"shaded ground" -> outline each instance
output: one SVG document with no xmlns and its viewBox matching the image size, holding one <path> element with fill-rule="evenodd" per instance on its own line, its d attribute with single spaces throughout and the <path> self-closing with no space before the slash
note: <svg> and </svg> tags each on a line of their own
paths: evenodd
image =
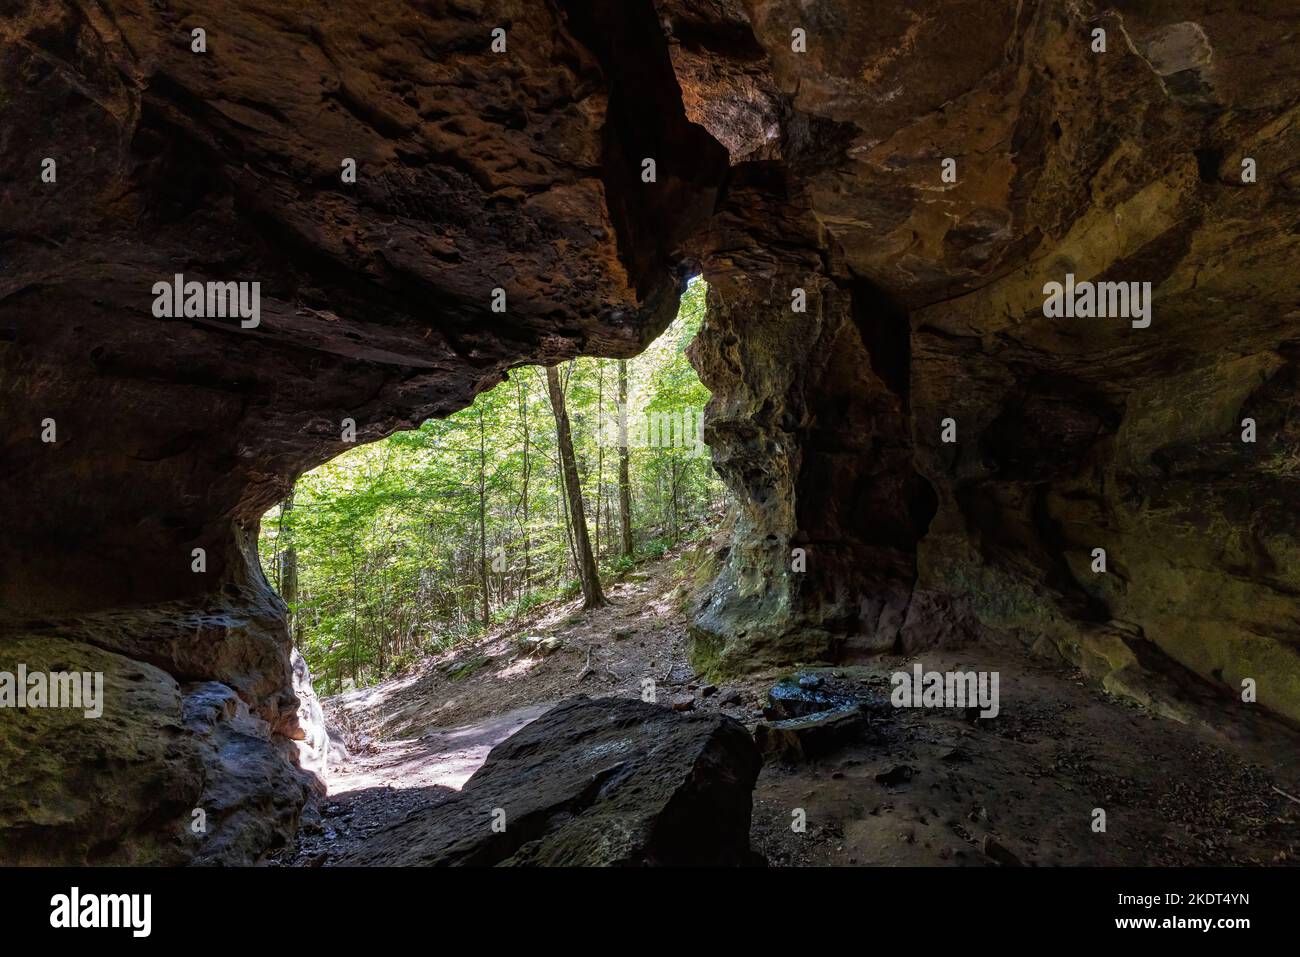
<svg viewBox="0 0 1300 957">
<path fill-rule="evenodd" d="M 1235 727 L 1230 736 L 1205 725 L 1183 725 L 1116 700 L 1066 670 L 979 656 L 927 655 L 924 666 L 938 670 L 1000 670 L 1002 712 L 995 720 L 967 722 L 958 711 L 884 708 L 861 739 L 821 762 L 795 767 L 765 766 L 756 789 L 752 844 L 774 864 L 922 865 L 935 864 L 1120 865 L 1275 864 L 1300 862 L 1300 804 L 1277 790 L 1297 794 L 1296 735 L 1269 722 Z M 845 669 L 846 684 L 873 689 L 887 701 L 889 668 Z M 803 835 L 791 831 L 793 807 L 805 808 L 808 825 Z M 1105 832 L 1093 831 L 1094 809 L 1105 810 Z M 1291 755 L 1289 767 L 1278 756 Z"/>
<path fill-rule="evenodd" d="M 1300 734 L 1222 699 L 1183 707 L 1187 724 L 1159 716 L 1105 693 L 1067 665 L 1026 657 L 1010 660 L 1000 648 L 996 657 L 987 652 L 929 653 L 921 658 L 926 670 L 999 671 L 1001 712 L 995 720 L 971 719 L 954 710 L 889 708 L 889 673 L 911 668 L 912 659 L 886 658 L 867 666 L 801 670 L 829 688 L 876 702 L 863 731 L 823 760 L 794 765 L 768 761 L 755 788 L 751 844 L 774 865 L 1295 864 L 1300 858 Z M 671 555 L 610 588 L 611 607 L 583 614 L 572 604 L 548 610 L 523 626 L 429 662 L 418 674 L 329 699 L 326 712 L 345 732 L 353 756 L 329 776 L 330 796 L 305 816 L 294 864 L 329 864 L 381 826 L 460 787 L 494 745 L 559 701 L 573 694 L 640 696 L 643 680 L 652 679 L 659 703 L 724 712 L 753 727 L 777 673 L 757 674 L 718 689 L 695 677 L 685 657 L 685 580 L 690 564 Z M 559 638 L 546 654 L 529 638 Z M 1094 831 L 1095 809 L 1105 810 L 1105 832 Z"/>
</svg>

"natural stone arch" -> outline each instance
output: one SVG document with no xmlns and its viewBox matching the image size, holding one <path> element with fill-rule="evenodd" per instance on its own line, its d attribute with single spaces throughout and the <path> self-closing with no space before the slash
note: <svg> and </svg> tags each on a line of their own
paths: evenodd
<svg viewBox="0 0 1300 957">
<path fill-rule="evenodd" d="M 1300 718 L 1300 671 L 1294 617 L 1297 483 L 1294 117 L 1300 93 L 1293 47 L 1257 48 L 1251 37 L 1295 31 L 1295 13 L 1210 12 L 1194 25 L 1152 11 L 1012 3 L 860 16 L 853 0 L 798 4 L 500 0 L 472 16 L 391 0 L 369 11 L 364 30 L 334 7 L 241 0 L 155 6 L 124 0 L 88 12 L 68 1 L 5 16 L 3 127 L 41 133 L 4 140 L 8 216 L 0 307 L 0 385 L 6 417 L 0 492 L 0 593 L 6 658 L 98 663 L 130 702 L 119 728 L 80 740 L 30 723 L 19 729 L 0 809 L 11 852 L 29 860 L 57 834 L 66 860 L 185 860 L 205 846 L 183 829 L 196 802 L 221 808 L 213 826 L 244 812 L 220 758 L 227 726 L 261 721 L 272 821 L 243 843 L 208 842 L 208 854 L 249 860 L 292 823 L 303 787 L 279 753 L 299 729 L 282 608 L 249 559 L 253 524 L 302 471 L 338 452 L 345 417 L 363 442 L 461 406 L 515 365 L 584 354 L 632 355 L 668 321 L 684 276 L 700 268 L 715 291 L 695 359 L 715 395 L 707 433 L 742 512 L 727 567 L 700 610 L 696 659 L 722 669 L 978 640 L 1046 643 L 1116 689 L 1143 693 L 1146 663 L 1176 664 L 1214 684 L 1226 709 L 1242 679 L 1257 679 L 1262 707 Z M 1042 285 L 1066 273 L 1153 282 L 1157 323 L 1142 335 L 1120 324 L 1071 328 L 1042 317 Z M 261 325 L 154 319 L 150 289 L 178 272 L 202 279 L 261 281 Z M 76 768 L 91 754 L 120 757 L 117 779 L 44 776 L 34 754 Z M 1094 21 L 1127 42 L 1099 60 L 1085 40 Z M 1083 560 L 1102 541 L 1116 573 L 1094 579 Z M 1248 414 L 1266 437 L 1251 449 L 1234 440 L 1235 423 Z M 508 23 L 508 61 L 491 49 L 489 27 Z M 808 571 L 786 572 L 790 548 L 807 547 Z M 808 313 L 789 311 L 793 286 L 808 294 Z M 58 180 L 41 183 L 42 161 L 55 152 Z M 789 44 L 792 19 L 807 33 L 804 53 Z M 58 442 L 39 441 L 44 418 L 58 423 Z M 187 42 L 193 26 L 207 31 L 201 56 Z M 340 179 L 343 158 L 357 160 L 357 182 Z M 493 289 L 506 290 L 507 312 L 490 311 Z M 643 159 L 655 159 L 656 183 L 640 180 Z M 957 182 L 942 180 L 943 160 L 956 157 Z M 1243 156 L 1255 162 L 1257 181 L 1240 180 Z M 192 572 L 192 549 L 205 549 L 206 572 Z M 939 439 L 943 420 L 956 423 L 958 442 Z M 964 21 L 956 48 L 945 17 Z"/>
</svg>

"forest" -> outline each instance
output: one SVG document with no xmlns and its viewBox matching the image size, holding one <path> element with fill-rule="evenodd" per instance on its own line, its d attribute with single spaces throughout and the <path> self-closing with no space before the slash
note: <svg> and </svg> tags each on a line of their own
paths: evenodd
<svg viewBox="0 0 1300 957">
<path fill-rule="evenodd" d="M 660 556 L 720 503 L 724 492 L 702 439 L 702 416 L 709 394 L 685 354 L 705 318 L 705 283 L 697 278 L 686 288 L 676 320 L 641 355 L 629 360 L 578 358 L 555 367 L 523 366 L 460 412 L 351 450 L 300 477 L 289 496 L 263 517 L 258 548 L 266 576 L 289 606 L 292 637 L 307 661 L 319 692 L 332 694 L 401 673 L 423 657 L 476 638 L 554 600 L 582 596 L 587 608 L 604 603 L 602 584 L 630 569 L 636 561 Z"/>
</svg>

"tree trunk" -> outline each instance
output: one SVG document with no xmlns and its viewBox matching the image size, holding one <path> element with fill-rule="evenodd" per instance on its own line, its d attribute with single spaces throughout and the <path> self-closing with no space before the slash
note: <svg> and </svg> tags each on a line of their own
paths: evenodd
<svg viewBox="0 0 1300 957">
<path fill-rule="evenodd" d="M 620 517 L 620 543 L 622 556 L 631 557 L 633 552 L 632 537 L 629 457 L 627 427 L 627 360 L 619 360 L 618 365 L 619 460 L 619 473 L 618 482 Z"/>
<path fill-rule="evenodd" d="M 548 390 L 555 418 L 564 484 L 566 489 L 579 573 L 584 599 L 584 608 L 592 608 L 604 605 L 606 601 L 600 586 L 598 571 L 589 540 L 568 415 L 556 368 L 548 365 L 546 372 Z"/>
<path fill-rule="evenodd" d="M 289 626 L 293 645 L 300 649 L 301 645 L 302 627 L 301 618 L 296 609 L 298 601 L 298 562 L 293 538 L 292 519 L 286 527 L 285 520 L 293 511 L 294 494 L 292 489 L 281 506 L 280 521 L 280 532 L 277 543 L 281 548 L 279 559 L 278 576 L 281 596 L 289 606 Z"/>
<path fill-rule="evenodd" d="M 481 610 L 482 623 L 485 628 L 490 627 L 490 582 L 486 543 L 486 478 L 485 433 L 484 411 L 480 403 L 479 414 L 478 498 L 478 519 L 480 539 L 480 562 L 482 595 Z"/>
<path fill-rule="evenodd" d="M 600 439 L 600 428 L 603 421 L 604 375 L 604 367 L 603 362 L 598 362 L 598 389 L 596 418 L 598 439 L 597 444 L 597 475 L 594 512 L 595 518 L 594 553 L 598 562 L 601 554 L 601 506 L 603 491 L 603 443 Z"/>
<path fill-rule="evenodd" d="M 519 409 L 523 438 L 522 463 L 521 518 L 521 528 L 523 539 L 523 576 L 520 588 L 520 596 L 526 595 L 530 587 L 531 574 L 530 555 L 529 504 L 530 454 L 530 434 L 527 413 L 527 397 L 522 378 L 518 382 Z"/>
</svg>

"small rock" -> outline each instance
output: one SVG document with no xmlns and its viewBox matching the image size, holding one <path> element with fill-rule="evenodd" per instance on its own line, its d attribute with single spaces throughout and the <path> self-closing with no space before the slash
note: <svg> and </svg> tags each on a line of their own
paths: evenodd
<svg viewBox="0 0 1300 957">
<path fill-rule="evenodd" d="M 768 693 L 764 714 L 768 719 L 776 721 L 804 717 L 830 710 L 838 710 L 854 704 L 853 700 L 845 696 L 832 694 L 803 687 L 801 682 L 785 679 L 772 686 Z"/>
<path fill-rule="evenodd" d="M 740 689 L 734 688 L 724 691 L 719 699 L 720 704 L 726 705 L 739 704 L 743 698 L 743 695 Z"/>
<path fill-rule="evenodd" d="M 490 664 L 493 660 L 491 656 L 481 655 L 449 663 L 445 666 L 444 670 L 449 680 L 455 681 L 469 676 Z"/>
<path fill-rule="evenodd" d="M 854 706 L 824 711 L 807 716 L 759 723 L 754 730 L 755 743 L 764 754 L 789 762 L 803 761 L 831 752 L 859 735 L 867 724 L 865 715 Z"/>
<path fill-rule="evenodd" d="M 822 686 L 823 680 L 820 676 L 810 675 L 804 675 L 799 677 L 798 682 L 799 686 L 806 690 L 812 690 Z"/>
<path fill-rule="evenodd" d="M 703 697 L 709 697 L 715 694 L 718 689 L 716 685 L 708 684 L 703 687 L 700 692 Z"/>
<path fill-rule="evenodd" d="M 547 656 L 557 651 L 564 646 L 564 639 L 557 636 L 527 636 L 516 639 L 516 643 L 524 653 L 531 655 L 535 654 L 543 656 Z"/>
<path fill-rule="evenodd" d="M 1024 866 L 1023 862 L 1012 852 L 989 835 L 985 834 L 982 840 L 981 850 L 988 857 L 1003 866 L 1020 867 Z"/>
<path fill-rule="evenodd" d="M 892 786 L 905 783 L 911 780 L 915 772 L 911 766 L 904 764 L 895 766 L 889 770 L 875 775 L 875 780 L 882 785 Z"/>
<path fill-rule="evenodd" d="M 695 699 L 693 695 L 676 695 L 671 699 L 670 706 L 674 711 L 685 711 L 693 709 L 695 703 Z"/>
</svg>

